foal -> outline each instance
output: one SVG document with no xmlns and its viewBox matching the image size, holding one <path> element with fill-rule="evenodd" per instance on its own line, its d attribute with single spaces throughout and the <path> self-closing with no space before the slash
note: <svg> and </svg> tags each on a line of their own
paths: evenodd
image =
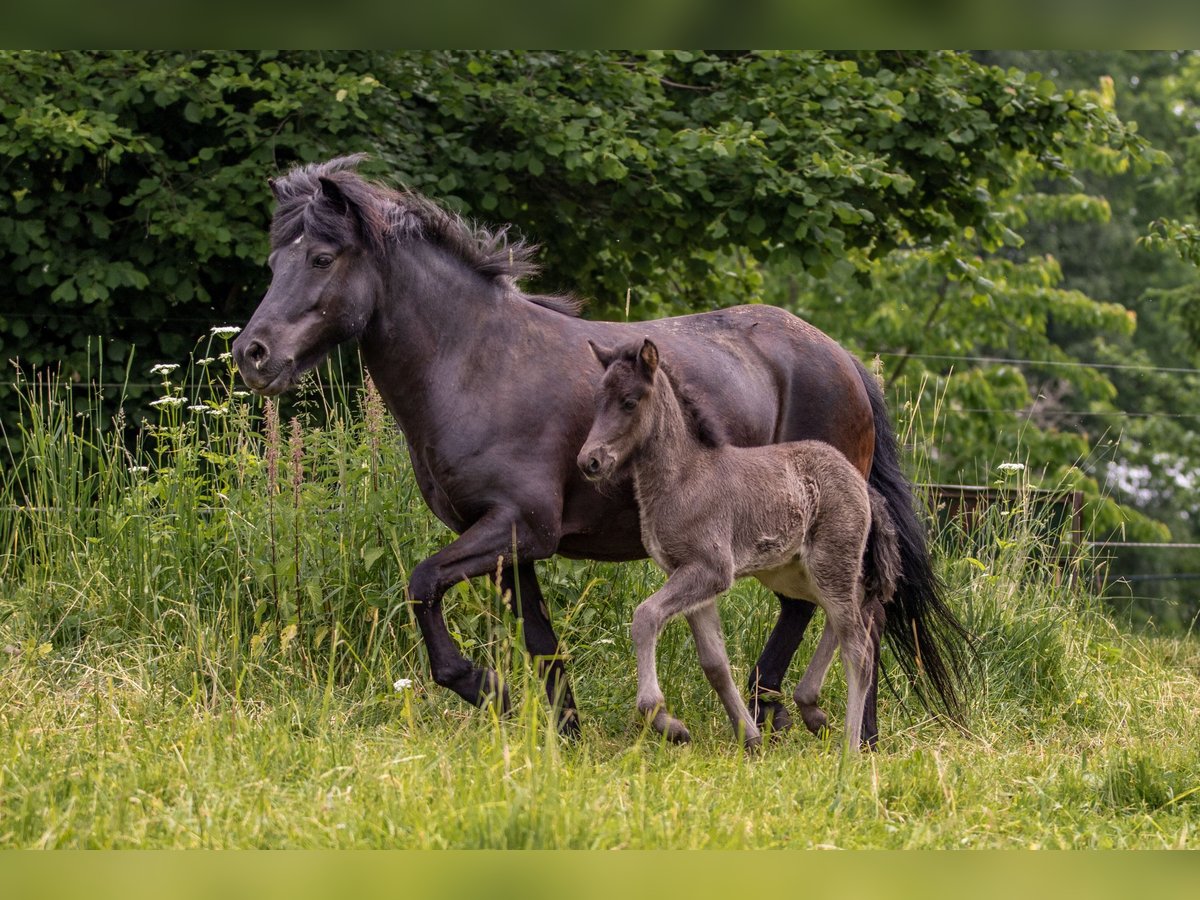
<svg viewBox="0 0 1200 900">
<path fill-rule="evenodd" d="M 781 596 L 812 600 L 825 610 L 827 623 L 817 654 L 820 658 L 795 693 L 806 719 L 825 720 L 814 701 L 837 641 L 848 681 L 845 740 L 852 752 L 859 749 L 866 691 L 874 674 L 874 659 L 862 610 L 865 596 L 888 602 L 894 589 L 898 560 L 895 532 L 881 497 L 872 497 L 864 478 L 839 451 L 820 441 L 805 441 L 756 447 L 735 447 L 715 436 L 694 404 L 681 393 L 660 361 L 657 347 L 649 339 L 608 350 L 588 343 L 606 371 L 595 394 L 596 417 L 576 462 L 586 477 L 599 481 L 613 476 L 627 461 L 631 463 L 644 545 L 668 575 L 665 585 L 637 607 L 632 624 L 638 675 L 638 708 L 667 739 L 682 743 L 690 737 L 684 725 L 666 711 L 656 672 L 656 641 L 667 620 L 682 612 L 691 627 L 702 669 L 748 748 L 758 746 L 762 737 L 732 678 L 715 601 L 739 577 L 751 575 Z M 864 566 L 868 535 L 872 526 L 880 533 Z"/>
</svg>

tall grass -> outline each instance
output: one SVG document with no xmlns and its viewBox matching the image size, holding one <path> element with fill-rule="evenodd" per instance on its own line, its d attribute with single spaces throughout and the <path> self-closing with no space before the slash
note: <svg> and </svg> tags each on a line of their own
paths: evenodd
<svg viewBox="0 0 1200 900">
<path fill-rule="evenodd" d="M 1120 631 L 1088 591 L 1082 561 L 1059 553 L 1063 524 L 1047 518 L 1021 473 L 994 475 L 1015 491 L 971 525 L 943 527 L 936 556 L 953 606 L 979 638 L 979 669 L 966 734 L 925 716 L 896 678 L 897 697 L 881 693 L 881 753 L 858 761 L 840 762 L 837 741 L 790 733 L 756 760 L 742 755 L 697 664 L 685 627 L 669 627 L 659 646 L 659 669 L 669 702 L 693 731 L 692 748 L 664 747 L 634 716 L 635 679 L 628 627 L 633 607 L 662 582 L 654 567 L 550 560 L 538 566 L 581 706 L 585 736 L 574 746 L 558 742 L 534 667 L 520 649 L 520 628 L 488 578 L 458 586 L 446 598 L 450 630 L 466 655 L 508 678 L 517 710 L 508 720 L 470 708 L 432 683 L 405 591 L 408 571 L 453 536 L 424 507 L 400 438 L 370 386 L 351 390 L 331 371 L 306 384 L 288 413 L 241 392 L 219 336 L 199 347 L 191 366 L 161 373 L 163 402 L 130 442 L 121 423 L 54 378 L 19 382 L 27 414 L 0 487 L 0 721 L 0 844 L 20 846 L 885 846 L 1172 846 L 1192 843 L 1200 793 L 1200 756 L 1190 741 L 1200 704 L 1200 653 L 1191 639 L 1143 639 Z M 731 658 L 743 678 L 774 621 L 777 602 L 759 587 L 745 582 L 722 605 Z M 846 699 L 836 666 L 824 694 L 832 722 Z M 928 426 L 908 416 L 902 438 L 911 447 L 929 444 Z M 793 679 L 816 639 L 812 633 L 801 650 Z"/>
</svg>

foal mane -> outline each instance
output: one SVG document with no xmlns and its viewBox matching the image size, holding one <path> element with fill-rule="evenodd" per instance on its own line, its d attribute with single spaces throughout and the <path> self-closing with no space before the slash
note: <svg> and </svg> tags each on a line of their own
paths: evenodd
<svg viewBox="0 0 1200 900">
<path fill-rule="evenodd" d="M 670 384 L 693 434 L 702 445 L 709 448 L 715 448 L 727 444 L 728 440 L 723 428 L 712 419 L 704 404 L 686 388 L 665 363 L 660 363 L 660 369 Z"/>
<path fill-rule="evenodd" d="M 385 255 L 391 242 L 421 239 L 441 247 L 484 278 L 530 302 L 570 316 L 578 316 L 583 304 L 578 298 L 562 295 L 533 295 L 522 292 L 516 283 L 539 272 L 536 258 L 539 247 L 511 234 L 509 224 L 494 230 L 468 221 L 412 189 L 396 190 L 379 183 L 365 180 L 355 170 L 368 156 L 360 153 L 297 167 L 270 183 L 278 203 L 270 231 L 272 250 L 293 242 L 303 233 L 341 245 L 353 240 L 356 219 L 360 236 L 375 254 Z M 348 216 L 325 198 L 321 186 L 321 178 L 335 182 L 349 205 L 354 216 Z"/>
</svg>

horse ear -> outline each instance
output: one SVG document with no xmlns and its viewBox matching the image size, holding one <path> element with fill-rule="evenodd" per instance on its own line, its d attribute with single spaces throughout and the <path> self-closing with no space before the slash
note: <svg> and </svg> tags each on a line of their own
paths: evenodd
<svg viewBox="0 0 1200 900">
<path fill-rule="evenodd" d="M 613 351 L 598 346 L 590 338 L 587 342 L 593 355 L 603 368 L 607 369 L 613 360 L 614 356 Z"/>
<path fill-rule="evenodd" d="M 283 202 L 283 193 L 278 179 L 272 178 L 268 178 L 268 184 L 277 202 Z"/>
<path fill-rule="evenodd" d="M 649 378 L 653 377 L 659 365 L 659 355 L 657 347 L 648 337 L 644 342 L 638 354 L 639 366 L 644 374 Z"/>
<path fill-rule="evenodd" d="M 350 203 L 348 199 L 340 186 L 335 180 L 325 177 L 320 177 L 319 181 L 322 192 L 324 196 L 334 207 L 341 214 L 347 213 L 350 209 Z"/>
</svg>

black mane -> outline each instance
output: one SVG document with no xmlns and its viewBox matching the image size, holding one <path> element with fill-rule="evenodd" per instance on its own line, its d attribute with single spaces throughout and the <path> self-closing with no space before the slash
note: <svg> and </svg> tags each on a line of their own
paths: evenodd
<svg viewBox="0 0 1200 900">
<path fill-rule="evenodd" d="M 703 403 L 686 387 L 672 370 L 666 360 L 660 360 L 659 369 L 667 380 L 683 412 L 691 433 L 703 446 L 710 448 L 720 447 L 730 443 L 723 428 L 713 420 Z M 642 345 L 641 340 L 617 349 L 615 355 L 632 366 L 636 366 L 636 361 Z"/>
<path fill-rule="evenodd" d="M 515 292 L 528 301 L 570 316 L 578 316 L 583 302 L 569 296 L 523 294 L 517 285 L 520 280 L 537 275 L 537 246 L 510 234 L 510 225 L 493 230 L 468 221 L 413 190 L 398 191 L 362 178 L 354 169 L 367 158 L 366 154 L 356 154 L 291 169 L 287 174 L 270 182 L 278 204 L 270 231 L 272 250 L 292 242 L 305 233 L 334 244 L 347 244 L 359 237 L 371 251 L 383 256 L 394 241 L 424 240 L 441 247 L 485 278 Z M 348 203 L 352 215 L 334 205 L 322 193 L 321 178 L 334 181 Z"/>
<path fill-rule="evenodd" d="M 694 435 L 704 447 L 715 448 L 728 444 L 728 440 L 724 430 L 712 419 L 704 406 L 677 378 L 667 366 L 660 364 L 660 368 L 670 383 Z"/>
</svg>

